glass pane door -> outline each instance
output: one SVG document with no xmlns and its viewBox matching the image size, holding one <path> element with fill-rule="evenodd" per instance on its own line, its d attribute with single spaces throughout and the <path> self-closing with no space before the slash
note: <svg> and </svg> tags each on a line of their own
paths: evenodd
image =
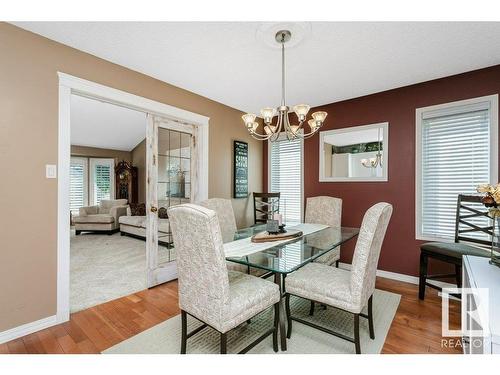
<svg viewBox="0 0 500 375">
<path fill-rule="evenodd" d="M 160 244 L 172 244 L 172 239 L 170 230 L 166 230 L 168 220 L 166 217 L 166 211 L 170 206 L 190 202 L 191 158 L 191 134 L 184 133 L 166 128 L 159 127 L 158 132 L 158 175 L 157 194 L 159 213 L 159 225 L 158 240 Z"/>
<path fill-rule="evenodd" d="M 191 171 L 195 170 L 196 165 L 191 156 L 195 154 L 195 144 L 193 136 L 189 131 L 193 131 L 194 127 L 189 125 L 176 123 L 170 120 L 154 116 L 148 116 L 148 128 L 146 140 L 147 148 L 146 156 L 147 162 L 147 205 L 148 209 L 147 238 L 148 288 L 177 278 L 174 244 L 167 214 L 169 206 L 191 202 L 193 193 L 191 186 L 193 180 Z"/>
</svg>

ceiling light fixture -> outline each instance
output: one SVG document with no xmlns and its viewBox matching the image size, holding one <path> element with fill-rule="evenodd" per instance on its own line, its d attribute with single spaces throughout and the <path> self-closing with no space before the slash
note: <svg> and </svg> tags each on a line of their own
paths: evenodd
<svg viewBox="0 0 500 375">
<path fill-rule="evenodd" d="M 305 134 L 303 124 L 311 107 L 306 104 L 301 104 L 293 106 L 293 111 L 297 116 L 298 124 L 290 124 L 289 116 L 290 108 L 286 105 L 285 98 L 285 43 L 291 39 L 291 32 L 288 30 L 282 30 L 277 32 L 275 38 L 277 42 L 281 44 L 282 58 L 282 93 L 281 104 L 278 108 L 267 107 L 260 110 L 264 121 L 263 133 L 258 131 L 259 123 L 255 121 L 257 116 L 254 114 L 248 113 L 242 116 L 242 118 L 249 133 L 254 138 L 260 140 L 269 140 L 272 142 L 277 140 L 281 132 L 285 132 L 289 141 L 298 138 L 306 139 L 317 133 L 320 128 L 322 127 L 327 116 L 327 112 L 320 111 L 312 113 L 312 119 L 307 121 L 311 131 Z M 277 122 L 273 125 L 273 117 L 277 114 Z"/>
</svg>

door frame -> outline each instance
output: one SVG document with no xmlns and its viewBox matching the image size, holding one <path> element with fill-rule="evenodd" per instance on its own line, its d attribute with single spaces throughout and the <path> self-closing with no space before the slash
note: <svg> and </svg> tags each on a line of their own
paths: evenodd
<svg viewBox="0 0 500 375">
<path fill-rule="evenodd" d="M 74 94 L 102 101 L 143 112 L 147 114 L 156 115 L 170 119 L 182 125 L 194 125 L 199 126 L 200 140 L 200 148 L 198 170 L 199 175 L 198 186 L 200 200 L 208 198 L 209 117 L 175 107 L 77 77 L 61 72 L 57 72 L 59 83 L 58 143 L 58 203 L 57 256 L 57 301 L 56 324 L 68 321 L 70 313 L 69 293 L 70 289 L 70 231 L 69 208 L 69 173 L 71 152 L 70 129 L 70 115 L 71 95 Z"/>
</svg>

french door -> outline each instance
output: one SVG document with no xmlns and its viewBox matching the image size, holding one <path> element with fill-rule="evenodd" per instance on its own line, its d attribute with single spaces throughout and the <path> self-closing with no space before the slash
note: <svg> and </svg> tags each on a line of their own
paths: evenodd
<svg viewBox="0 0 500 375">
<path fill-rule="evenodd" d="M 177 270 L 173 245 L 173 240 L 168 219 L 165 214 L 169 206 L 197 201 L 198 159 L 198 127 L 157 116 L 148 114 L 146 138 L 146 182 L 147 196 L 146 200 L 147 210 L 146 241 L 147 265 L 147 284 L 149 288 L 154 286 L 177 278 Z"/>
</svg>

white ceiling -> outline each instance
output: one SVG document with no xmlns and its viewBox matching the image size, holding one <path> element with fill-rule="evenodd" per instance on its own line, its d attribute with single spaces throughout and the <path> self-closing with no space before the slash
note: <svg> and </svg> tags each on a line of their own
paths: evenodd
<svg viewBox="0 0 500 375">
<path fill-rule="evenodd" d="M 287 51 L 287 105 L 305 103 L 316 106 L 494 65 L 500 64 L 500 22 L 494 22 L 420 22 L 335 22 L 301 23 L 204 22 L 200 23 L 150 22 L 14 22 L 19 26 L 60 42 L 199 94 L 241 110 L 259 113 L 259 108 L 280 105 L 280 49 L 272 42 L 276 31 L 283 28 L 291 29 L 293 34 L 290 47 Z"/>
<path fill-rule="evenodd" d="M 115 105 L 75 95 L 71 95 L 71 145 L 75 145 L 102 148 L 126 151 L 130 151 L 145 138 L 146 124 L 146 116 L 144 113 Z"/>
</svg>

